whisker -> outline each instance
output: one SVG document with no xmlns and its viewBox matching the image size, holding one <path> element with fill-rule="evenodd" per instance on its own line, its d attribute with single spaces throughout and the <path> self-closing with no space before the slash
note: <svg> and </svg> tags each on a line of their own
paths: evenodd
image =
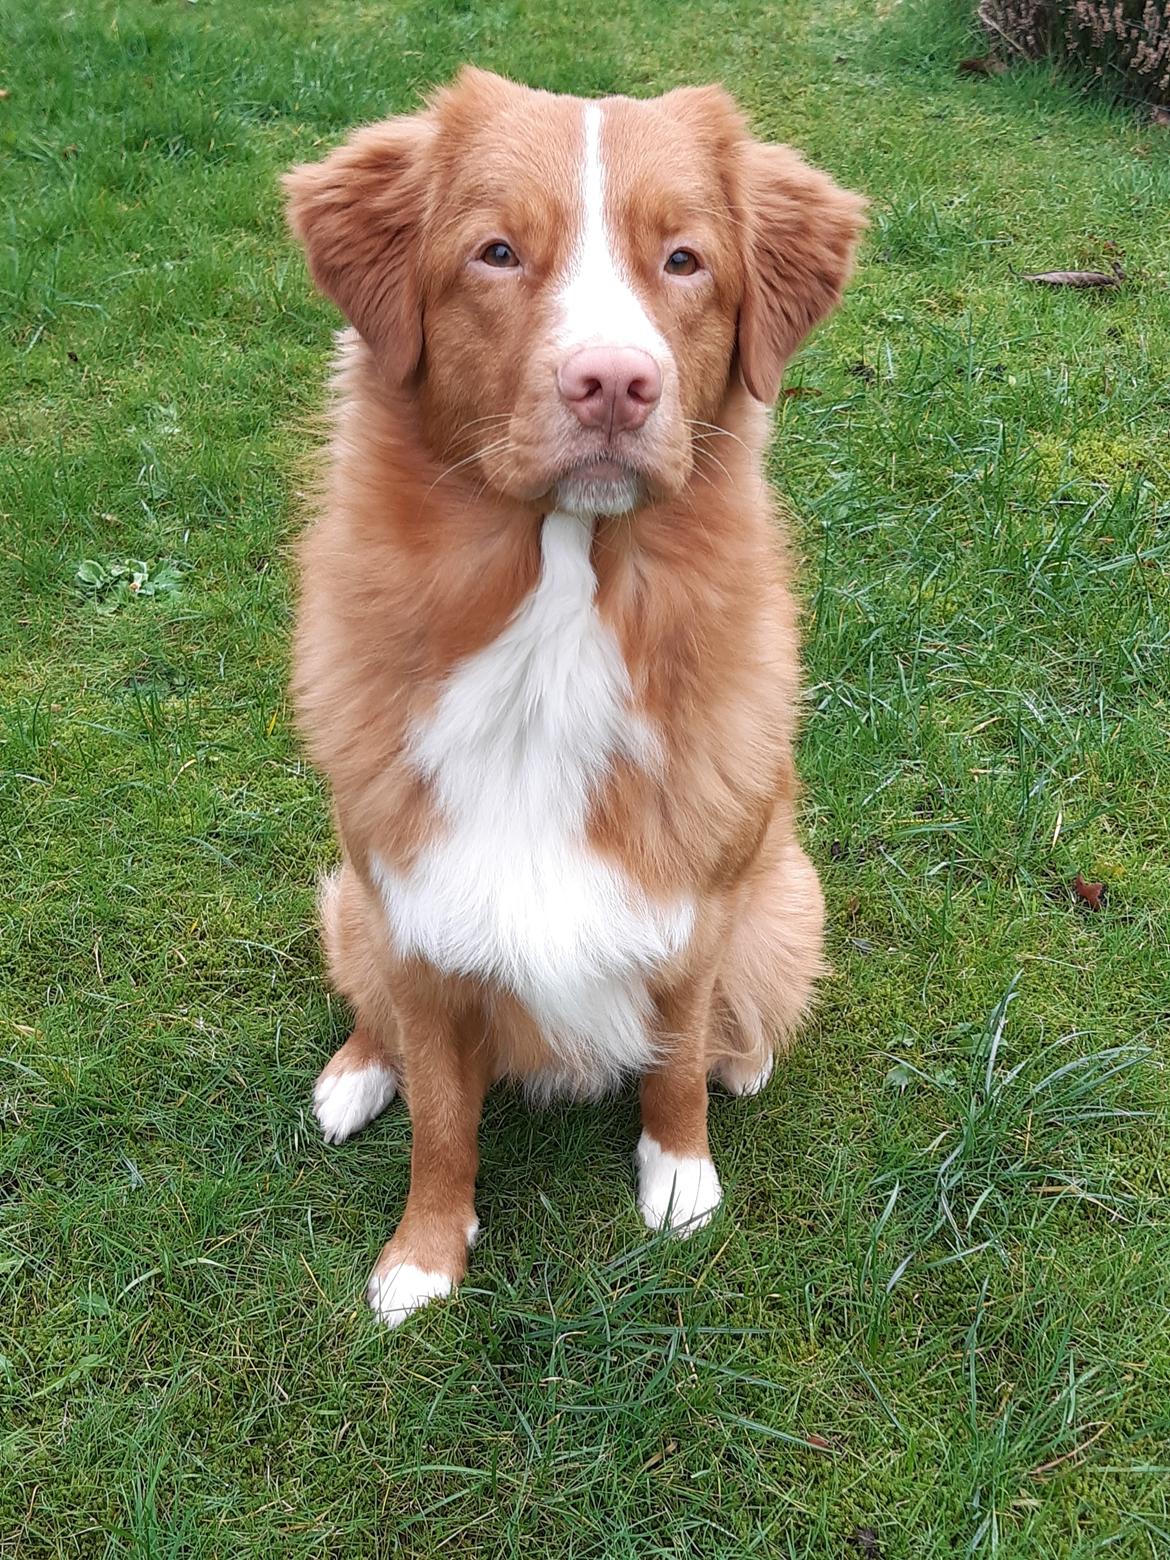
<svg viewBox="0 0 1170 1560">
<path fill-rule="evenodd" d="M 462 437 L 472 428 L 491 423 L 508 423 L 511 419 L 511 413 L 495 413 L 472 419 L 462 424 L 456 431 L 454 436 L 457 440 Z"/>
<path fill-rule="evenodd" d="M 437 485 L 463 467 L 498 453 L 511 446 L 511 439 L 504 437 L 491 442 L 462 459 L 451 464 L 439 472 L 424 494 L 421 502 L 425 503 Z"/>
<path fill-rule="evenodd" d="M 699 459 L 704 459 L 717 466 L 729 483 L 734 483 L 734 478 L 725 464 L 708 450 L 697 451 L 696 464 L 698 464 Z"/>
<path fill-rule="evenodd" d="M 687 426 L 698 429 L 709 430 L 705 437 L 723 436 L 740 445 L 750 456 L 753 452 L 744 440 L 726 428 L 700 419 L 685 419 Z"/>
<path fill-rule="evenodd" d="M 709 534 L 709 528 L 698 506 L 696 494 L 689 487 L 687 491 L 686 511 L 691 519 L 696 523 L 698 527 L 705 535 Z"/>
<path fill-rule="evenodd" d="M 696 465 L 704 460 L 718 466 L 730 482 L 734 482 L 735 478 L 729 468 L 719 457 L 708 443 L 712 436 L 708 435 L 698 435 L 694 441 Z"/>
</svg>

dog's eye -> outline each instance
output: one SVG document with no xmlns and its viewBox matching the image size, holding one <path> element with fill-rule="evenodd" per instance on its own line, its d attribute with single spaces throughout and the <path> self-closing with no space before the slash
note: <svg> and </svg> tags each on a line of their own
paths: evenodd
<svg viewBox="0 0 1170 1560">
<path fill-rule="evenodd" d="M 664 268 L 667 274 L 677 276 L 689 276 L 695 274 L 700 267 L 699 260 L 693 252 L 680 248 L 671 253 L 667 260 Z"/>
<path fill-rule="evenodd" d="M 487 245 L 481 253 L 480 258 L 484 263 L 497 268 L 516 268 L 519 264 L 518 258 L 509 245 L 500 241 L 496 241 Z"/>
</svg>

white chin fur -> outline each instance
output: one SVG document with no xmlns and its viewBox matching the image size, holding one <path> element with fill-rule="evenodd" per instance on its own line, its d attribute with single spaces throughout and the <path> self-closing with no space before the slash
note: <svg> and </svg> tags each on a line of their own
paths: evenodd
<svg viewBox="0 0 1170 1560">
<path fill-rule="evenodd" d="M 370 1306 L 386 1325 L 392 1327 L 399 1325 L 413 1312 L 435 1299 L 446 1297 L 452 1292 L 453 1284 L 449 1275 L 423 1270 L 411 1263 L 405 1262 L 392 1267 L 385 1275 L 372 1275 L 367 1288 L 367 1299 Z"/>
<path fill-rule="evenodd" d="M 330 1074 L 327 1070 L 318 1077 L 314 1090 L 313 1110 L 326 1142 L 335 1144 L 343 1142 L 360 1130 L 378 1115 L 393 1099 L 397 1086 L 394 1072 L 375 1063 L 365 1067 Z"/>
<path fill-rule="evenodd" d="M 652 1137 L 643 1132 L 636 1149 L 636 1160 L 638 1171 L 638 1208 L 646 1225 L 653 1230 L 669 1229 L 683 1237 L 706 1224 L 721 1201 L 721 1187 L 713 1162 L 708 1158 L 675 1156 L 665 1151 Z"/>
<path fill-rule="evenodd" d="M 558 481 L 555 492 L 556 510 L 580 516 L 615 515 L 624 514 L 636 508 L 643 498 L 643 485 L 641 479 L 632 472 L 621 477 L 601 479 L 570 475 Z"/>
</svg>

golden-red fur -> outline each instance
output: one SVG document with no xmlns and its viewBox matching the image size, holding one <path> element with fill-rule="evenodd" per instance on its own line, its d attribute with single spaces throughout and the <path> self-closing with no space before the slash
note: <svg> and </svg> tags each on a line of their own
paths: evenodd
<svg viewBox="0 0 1170 1560">
<path fill-rule="evenodd" d="M 303 542 L 294 693 L 309 752 L 331 785 L 344 866 L 322 891 L 322 920 L 331 979 L 353 1006 L 358 1026 L 325 1075 L 382 1062 L 401 1077 L 415 1127 L 408 1209 L 375 1274 L 404 1261 L 459 1281 L 465 1266 L 481 1100 L 493 1077 L 535 1075 L 552 1061 L 540 1030 L 512 994 L 397 957 L 370 869 L 372 855 L 405 870 L 442 822 L 427 783 L 407 759 L 408 732 L 430 711 L 451 669 L 495 639 L 537 583 L 551 474 L 569 436 L 553 419 L 551 282 L 566 260 L 581 102 L 524 90 L 480 72 L 466 72 L 419 114 L 362 130 L 325 161 L 287 176 L 291 222 L 317 281 L 357 327 L 344 339 L 334 389 L 334 429 L 320 515 Z M 747 1086 L 805 1015 L 821 964 L 822 901 L 815 872 L 795 839 L 793 741 L 798 699 L 798 635 L 776 520 L 761 472 L 766 413 L 788 356 L 840 296 L 861 222 L 860 203 L 786 148 L 755 143 L 723 92 L 704 87 L 645 103 L 613 98 L 603 106 L 626 265 L 676 363 L 675 412 L 639 445 L 645 496 L 633 514 L 598 517 L 592 553 L 598 613 L 614 632 L 628 669 L 633 707 L 655 727 L 663 761 L 649 769 L 619 759 L 590 798 L 588 843 L 656 901 L 687 895 L 697 913 L 688 947 L 652 982 L 659 1059 L 642 1080 L 644 1128 L 670 1154 L 706 1155 L 706 1079 L 715 1072 L 735 1091 Z M 522 233 L 530 262 L 522 282 L 479 287 L 464 280 L 464 256 L 495 232 Z M 682 233 L 702 250 L 712 279 L 704 290 L 659 286 L 661 236 Z"/>
</svg>

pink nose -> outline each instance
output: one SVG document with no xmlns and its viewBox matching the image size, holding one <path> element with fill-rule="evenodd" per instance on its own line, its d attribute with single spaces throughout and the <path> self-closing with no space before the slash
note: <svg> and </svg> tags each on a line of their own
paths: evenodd
<svg viewBox="0 0 1170 1560">
<path fill-rule="evenodd" d="M 640 428 L 660 398 L 662 387 L 660 370 L 652 357 L 644 351 L 627 348 L 597 347 L 577 351 L 560 366 L 557 375 L 558 390 L 563 400 L 584 427 L 605 429 L 610 433 Z"/>
</svg>

